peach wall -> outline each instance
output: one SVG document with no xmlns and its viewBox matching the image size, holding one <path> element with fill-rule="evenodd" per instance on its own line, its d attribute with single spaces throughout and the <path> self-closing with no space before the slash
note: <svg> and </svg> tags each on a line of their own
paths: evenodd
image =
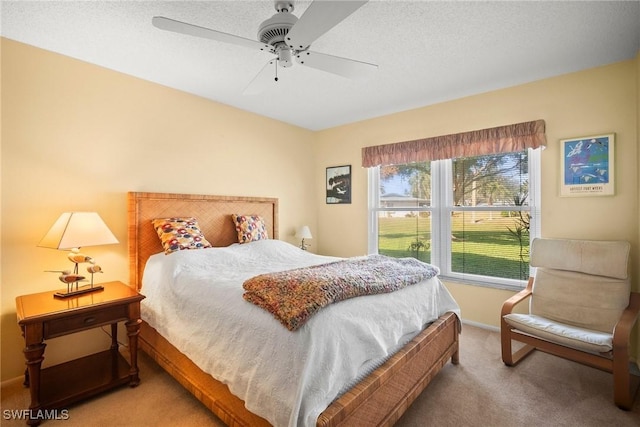
<svg viewBox="0 0 640 427">
<path fill-rule="evenodd" d="M 603 239 L 628 239 L 633 243 L 634 257 L 638 250 L 637 131 L 636 123 L 637 113 L 635 87 L 636 76 L 635 61 L 624 62 L 452 101 L 334 128 L 317 133 L 314 148 L 316 159 L 316 180 L 323 177 L 325 167 L 340 164 L 353 164 L 353 203 L 349 205 L 318 205 L 320 248 L 322 252 L 349 256 L 367 252 L 366 220 L 367 184 L 367 170 L 361 167 L 361 147 L 491 127 L 506 124 L 539 119 L 545 119 L 548 145 L 542 154 L 542 230 L 543 236 Z M 605 133 L 616 132 L 616 195 L 612 197 L 559 198 L 559 139 Z M 316 184 L 318 200 L 322 200 L 325 182 L 321 179 Z"/>
<path fill-rule="evenodd" d="M 316 229 L 313 188 L 312 132 L 299 128 L 13 41 L 2 39 L 2 240 L 1 248 L 2 380 L 15 377 L 24 370 L 21 339 L 15 318 L 15 299 L 17 295 L 61 288 L 55 274 L 43 272 L 49 269 L 57 270 L 70 267 L 65 252 L 35 247 L 61 212 L 72 210 L 98 211 L 121 243 L 113 246 L 86 248 L 105 270 L 102 281 L 117 280 L 128 282 L 126 195 L 127 191 L 143 191 L 278 197 L 280 202 L 280 238 L 295 243 L 293 232 L 298 225 L 307 224 Z M 48 341 L 45 364 L 50 364 L 101 348 L 106 335 L 99 331 L 90 332 Z"/>
<path fill-rule="evenodd" d="M 504 89 L 317 132 L 314 147 L 316 162 L 316 188 L 318 202 L 324 198 L 324 173 L 327 166 L 349 164 L 353 166 L 352 205 L 327 205 L 321 202 L 318 208 L 318 222 L 319 252 L 343 256 L 352 256 L 367 253 L 367 172 L 361 165 L 361 147 L 390 143 L 540 119 L 545 119 L 548 145 L 542 154 L 542 236 L 547 237 L 596 239 L 626 239 L 632 243 L 632 259 L 639 259 L 638 165 L 639 161 L 638 138 L 638 97 L 636 86 L 639 76 L 636 59 Z M 611 197 L 559 198 L 559 139 L 600 134 L 616 133 L 616 195 Z M 501 303 L 514 292 L 495 289 L 475 287 L 458 283 L 446 283 L 461 306 L 464 319 L 498 328 Z M 639 292 L 638 263 L 632 263 L 633 289 Z"/>
<path fill-rule="evenodd" d="M 16 295 L 58 288 L 56 277 L 42 271 L 67 267 L 65 253 L 36 247 L 37 243 L 60 213 L 69 210 L 98 210 L 121 243 L 115 246 L 88 248 L 106 270 L 103 280 L 128 280 L 126 244 L 126 191 L 151 191 L 268 196 L 280 198 L 281 238 L 294 243 L 293 228 L 304 223 L 310 225 L 314 234 L 313 251 L 346 257 L 367 252 L 367 173 L 360 166 L 360 147 L 537 119 L 546 119 L 549 147 L 542 154 L 542 234 L 549 237 L 618 238 L 631 240 L 634 260 L 640 259 L 638 243 L 640 238 L 638 167 L 640 155 L 637 145 L 640 132 L 640 56 L 629 61 L 369 120 L 315 133 L 2 38 L 1 119 L 1 236 L 0 255 L 2 342 L 2 380 L 19 376 L 24 368 L 21 341 L 15 321 L 15 299 Z M 617 189 L 614 197 L 569 199 L 558 198 L 558 139 L 615 131 L 617 140 Z M 497 327 L 500 304 L 513 292 L 446 283 L 461 305 L 464 319 Z M 89 332 L 48 341 L 46 364 L 51 364 L 104 346 L 106 335 Z M 325 167 L 351 164 L 353 168 L 353 189 L 351 205 L 325 205 L 324 200 Z"/>
</svg>

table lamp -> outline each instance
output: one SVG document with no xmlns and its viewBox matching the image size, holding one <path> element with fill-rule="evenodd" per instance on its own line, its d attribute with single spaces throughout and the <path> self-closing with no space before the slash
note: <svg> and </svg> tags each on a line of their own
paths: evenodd
<svg viewBox="0 0 640 427">
<path fill-rule="evenodd" d="M 74 265 L 73 273 L 68 270 L 55 271 L 61 273 L 58 279 L 67 284 L 67 290 L 54 293 L 54 297 L 64 298 L 95 291 L 103 289 L 103 286 L 93 286 L 93 274 L 103 271 L 92 258 L 80 253 L 80 247 L 94 246 L 119 243 L 116 238 L 101 218 L 97 212 L 65 212 L 58 219 L 42 239 L 37 246 L 61 250 L 70 250 L 68 258 Z M 89 286 L 79 287 L 78 282 L 83 281 L 84 277 L 78 273 L 78 266 L 81 262 L 90 264 L 87 270 L 91 275 L 91 282 Z"/>
<path fill-rule="evenodd" d="M 300 227 L 296 232 L 294 237 L 301 238 L 301 243 L 300 248 L 303 250 L 307 250 L 308 246 L 309 245 L 305 244 L 305 239 L 312 239 L 312 235 L 308 226 L 304 226 Z"/>
</svg>

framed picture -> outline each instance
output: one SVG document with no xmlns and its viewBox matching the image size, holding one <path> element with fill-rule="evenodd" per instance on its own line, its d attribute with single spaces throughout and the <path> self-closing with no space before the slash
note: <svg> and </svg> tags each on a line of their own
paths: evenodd
<svg viewBox="0 0 640 427">
<path fill-rule="evenodd" d="M 599 135 L 561 140 L 561 181 L 560 196 L 567 197 L 602 196 L 613 195 L 615 178 L 614 171 L 614 134 Z"/>
<path fill-rule="evenodd" d="M 326 167 L 326 204 L 347 204 L 351 203 L 351 165 L 345 165 L 347 166 Z"/>
</svg>

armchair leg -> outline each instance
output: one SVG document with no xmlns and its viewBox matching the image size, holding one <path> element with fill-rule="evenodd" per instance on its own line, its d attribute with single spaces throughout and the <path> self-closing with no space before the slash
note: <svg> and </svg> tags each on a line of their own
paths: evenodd
<svg viewBox="0 0 640 427">
<path fill-rule="evenodd" d="M 505 357 L 503 352 L 503 362 L 508 366 L 514 366 L 520 362 L 523 359 L 533 352 L 536 348 L 532 346 L 527 344 L 520 349 L 514 353 L 509 352 Z"/>
<path fill-rule="evenodd" d="M 632 374 L 629 368 L 629 362 L 625 361 L 618 363 L 614 360 L 613 372 L 614 394 L 614 402 L 620 409 L 627 410 L 631 410 L 633 406 L 634 400 L 640 384 L 640 377 Z"/>
<path fill-rule="evenodd" d="M 533 345 L 526 344 L 513 354 L 512 344 L 511 329 L 504 320 L 502 320 L 501 335 L 501 350 L 503 363 L 508 366 L 514 366 L 536 349 Z"/>
</svg>

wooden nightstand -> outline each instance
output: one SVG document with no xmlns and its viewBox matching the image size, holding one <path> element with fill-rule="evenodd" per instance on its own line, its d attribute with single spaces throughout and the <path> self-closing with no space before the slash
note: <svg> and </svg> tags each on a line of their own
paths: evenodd
<svg viewBox="0 0 640 427">
<path fill-rule="evenodd" d="M 18 322 L 25 340 L 24 352 L 27 366 L 25 373 L 25 386 L 29 386 L 31 401 L 30 408 L 32 416 L 36 417 L 39 409 L 60 409 L 70 404 L 120 385 L 128 384 L 133 387 L 139 384 L 137 361 L 137 339 L 140 323 L 140 301 L 145 297 L 121 282 L 102 283 L 103 290 L 64 299 L 54 298 L 55 291 L 20 296 L 16 298 L 16 303 Z M 111 324 L 111 346 L 108 350 L 40 370 L 44 358 L 45 340 L 105 325 Z M 117 325 L 118 321 L 126 321 L 130 358 L 129 364 L 118 350 L 117 333 Z M 43 419 L 36 418 L 27 420 L 29 425 L 38 425 Z"/>
</svg>

